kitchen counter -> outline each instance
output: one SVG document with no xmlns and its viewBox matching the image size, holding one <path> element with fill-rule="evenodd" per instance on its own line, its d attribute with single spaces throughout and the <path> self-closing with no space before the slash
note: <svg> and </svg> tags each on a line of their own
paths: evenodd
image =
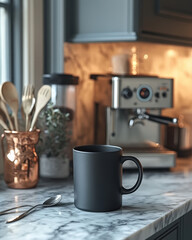
<svg viewBox="0 0 192 240">
<path fill-rule="evenodd" d="M 42 202 L 46 199 L 57 194 L 62 194 L 62 200 L 60 205 L 35 211 L 28 216 L 17 222 L 6 224 L 5 221 L 14 217 L 18 213 L 0 216 L 0 240 L 19 239 L 35 240 L 68 239 L 89 240 L 104 239 L 117 240 L 115 239 L 143 240 L 151 236 L 191 210 L 192 210 L 192 171 L 174 171 L 172 172 L 144 172 L 144 178 L 141 187 L 133 194 L 123 196 L 123 207 L 116 211 L 104 213 L 94 213 L 78 210 L 73 203 L 73 188 L 72 179 L 64 180 L 52 180 L 40 179 L 38 186 L 32 189 L 20 190 L 7 188 L 2 178 L 0 180 L 0 211 L 12 207 L 25 204 L 35 205 Z M 125 187 L 129 187 L 134 181 L 136 177 L 136 173 L 125 173 L 123 183 Z"/>
</svg>

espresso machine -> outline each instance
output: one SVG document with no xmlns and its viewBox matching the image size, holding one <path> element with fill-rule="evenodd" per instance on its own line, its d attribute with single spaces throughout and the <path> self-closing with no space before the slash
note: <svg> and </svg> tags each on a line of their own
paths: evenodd
<svg viewBox="0 0 192 240">
<path fill-rule="evenodd" d="M 160 114 L 164 108 L 173 108 L 173 79 L 164 78 L 160 78 L 156 76 L 118 75 L 97 75 L 93 74 L 89 77 L 95 81 L 94 92 L 94 111 L 95 115 L 94 138 L 95 144 L 103 144 L 116 145 L 122 147 L 124 155 L 132 155 L 139 158 L 144 168 L 160 168 L 162 169 L 174 167 L 176 159 L 176 153 L 163 147 L 163 132 L 162 125 L 166 124 L 177 124 L 177 119 L 163 116 Z M 128 160 L 123 166 L 124 168 L 129 167 L 134 167 L 134 164 L 131 166 Z"/>
</svg>

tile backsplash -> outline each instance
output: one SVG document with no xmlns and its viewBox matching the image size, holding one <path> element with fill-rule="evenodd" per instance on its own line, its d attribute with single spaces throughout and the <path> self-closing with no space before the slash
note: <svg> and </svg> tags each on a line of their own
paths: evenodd
<svg viewBox="0 0 192 240">
<path fill-rule="evenodd" d="M 131 54 L 133 50 L 135 50 L 139 64 L 137 67 L 138 74 L 155 75 L 161 77 L 174 79 L 174 108 L 164 110 L 162 114 L 178 117 L 179 114 L 186 113 L 188 123 L 192 122 L 192 118 L 190 119 L 192 115 L 192 47 L 188 47 L 149 43 L 118 42 L 118 43 L 87 43 L 82 44 L 66 43 L 64 45 L 64 52 L 65 56 L 64 65 L 65 73 L 71 74 L 79 76 L 79 83 L 77 91 L 76 124 L 76 144 L 89 144 L 93 143 L 93 131 L 94 123 L 93 108 L 94 106 L 93 99 L 94 81 L 90 80 L 89 76 L 93 73 L 101 74 L 112 73 L 112 56 L 120 54 Z"/>
</svg>

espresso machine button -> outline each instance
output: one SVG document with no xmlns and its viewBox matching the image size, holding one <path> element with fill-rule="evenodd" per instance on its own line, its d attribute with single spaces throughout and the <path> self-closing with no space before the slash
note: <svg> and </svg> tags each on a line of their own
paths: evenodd
<svg viewBox="0 0 192 240">
<path fill-rule="evenodd" d="M 155 95 L 156 98 L 160 98 L 160 96 L 159 92 L 156 92 Z"/>
<path fill-rule="evenodd" d="M 132 90 L 128 87 L 126 89 L 125 87 L 122 91 L 121 95 L 126 99 L 127 99 L 131 98 L 133 94 Z"/>
</svg>

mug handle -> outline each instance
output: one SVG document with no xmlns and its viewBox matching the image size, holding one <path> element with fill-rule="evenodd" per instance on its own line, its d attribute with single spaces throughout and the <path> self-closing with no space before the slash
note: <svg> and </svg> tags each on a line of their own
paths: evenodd
<svg viewBox="0 0 192 240">
<path fill-rule="evenodd" d="M 126 161 L 131 161 L 135 163 L 138 169 L 138 177 L 136 182 L 134 186 L 128 189 L 127 189 L 122 186 L 121 189 L 121 194 L 128 194 L 132 193 L 138 189 L 142 181 L 143 175 L 143 168 L 139 160 L 136 158 L 132 156 L 122 156 L 121 159 L 121 164 L 122 164 Z"/>
</svg>

